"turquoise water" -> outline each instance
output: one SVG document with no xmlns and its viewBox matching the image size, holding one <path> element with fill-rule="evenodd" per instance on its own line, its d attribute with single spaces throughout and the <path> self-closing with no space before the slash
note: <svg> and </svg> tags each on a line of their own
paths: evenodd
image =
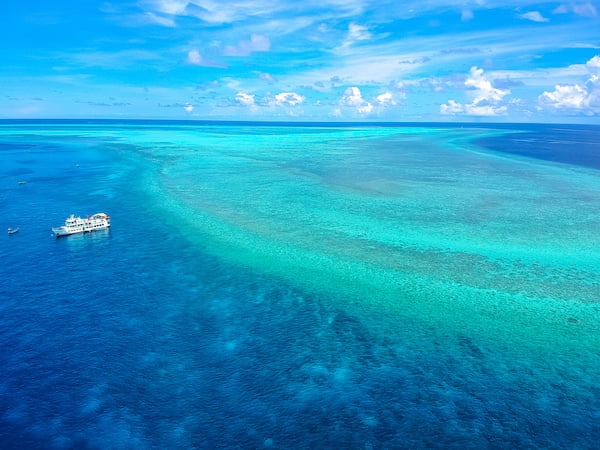
<svg viewBox="0 0 600 450">
<path fill-rule="evenodd" d="M 495 127 L 393 126 L 306 127 L 247 124 L 41 123 L 0 125 L 2 224 L 21 228 L 2 243 L 2 366 L 7 368 L 0 389 L 4 413 L 0 417 L 0 442 L 5 448 L 32 447 L 172 447 L 379 448 L 402 447 L 592 447 L 600 437 L 600 227 L 599 128 L 566 126 Z M 111 232 L 55 239 L 48 232 L 70 214 L 90 214 L 101 211 L 112 215 Z"/>
</svg>

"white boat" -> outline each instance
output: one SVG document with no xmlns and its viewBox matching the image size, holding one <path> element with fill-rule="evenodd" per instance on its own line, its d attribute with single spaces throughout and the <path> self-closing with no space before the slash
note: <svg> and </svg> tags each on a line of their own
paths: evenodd
<svg viewBox="0 0 600 450">
<path fill-rule="evenodd" d="M 110 217 L 103 213 L 98 213 L 85 218 L 76 217 L 72 214 L 65 222 L 65 225 L 58 227 L 52 227 L 52 230 L 56 237 L 81 233 L 90 232 L 108 229 L 110 226 Z"/>
<path fill-rule="evenodd" d="M 14 234 L 18 232 L 19 230 L 18 226 L 17 228 L 10 228 L 10 226 L 7 230 L 8 234 Z"/>
</svg>

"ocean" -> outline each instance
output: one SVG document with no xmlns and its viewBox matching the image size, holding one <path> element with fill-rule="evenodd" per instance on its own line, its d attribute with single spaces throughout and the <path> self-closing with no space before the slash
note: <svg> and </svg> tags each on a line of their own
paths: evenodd
<svg viewBox="0 0 600 450">
<path fill-rule="evenodd" d="M 600 126 L 555 125 L 329 124 L 115 121 L 0 121 L 0 225 L 20 231 L 0 238 L 0 449 L 302 448 L 597 448 L 600 433 Z M 100 212 L 111 215 L 111 230 L 56 239 L 50 232 L 71 214 L 84 216 Z"/>
</svg>

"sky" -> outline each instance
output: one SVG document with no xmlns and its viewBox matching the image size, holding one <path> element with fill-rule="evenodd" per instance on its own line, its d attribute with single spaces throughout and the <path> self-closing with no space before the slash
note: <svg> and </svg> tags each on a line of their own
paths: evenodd
<svg viewBox="0 0 600 450">
<path fill-rule="evenodd" d="M 527 122 L 600 123 L 600 0 L 549 1 L 523 0 L 147 0 L 6 0 L 1 3 L 0 28 L 0 118 L 97 118 L 286 121 Z"/>
</svg>

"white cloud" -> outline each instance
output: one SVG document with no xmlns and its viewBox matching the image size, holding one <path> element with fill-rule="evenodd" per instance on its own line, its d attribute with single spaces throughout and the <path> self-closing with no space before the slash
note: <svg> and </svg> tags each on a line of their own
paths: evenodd
<svg viewBox="0 0 600 450">
<path fill-rule="evenodd" d="M 586 106 L 586 99 L 588 95 L 587 90 L 576 84 L 574 85 L 556 85 L 554 91 L 550 92 L 544 92 L 539 98 L 540 103 L 545 106 L 549 106 L 555 108 L 580 109 Z"/>
<path fill-rule="evenodd" d="M 587 83 L 588 87 L 589 96 L 588 97 L 588 104 L 592 111 L 596 112 L 600 112 L 600 76 L 594 74 Z"/>
<path fill-rule="evenodd" d="M 190 64 L 195 65 L 202 65 L 203 61 L 202 57 L 200 54 L 198 50 L 194 49 L 188 52 L 187 62 Z"/>
<path fill-rule="evenodd" d="M 341 103 L 346 106 L 358 107 L 365 103 L 365 101 L 362 97 L 359 87 L 348 87 L 344 92 Z"/>
<path fill-rule="evenodd" d="M 348 48 L 358 41 L 366 41 L 371 39 L 372 35 L 369 31 L 367 27 L 353 22 L 351 22 L 348 27 L 348 31 L 344 40 L 342 44 L 337 49 L 339 52 L 344 53 L 348 50 Z"/>
<path fill-rule="evenodd" d="M 470 76 L 464 83 L 464 85 L 475 89 L 475 97 L 473 103 L 478 104 L 484 101 L 500 102 L 504 96 L 509 94 L 511 90 L 502 90 L 493 87 L 491 81 L 484 75 L 484 71 L 474 66 L 470 71 Z"/>
<path fill-rule="evenodd" d="M 348 87 L 344 92 L 342 99 L 340 103 L 344 106 L 350 107 L 354 107 L 359 114 L 363 114 L 365 115 L 371 113 L 373 109 L 373 105 L 362 97 L 361 90 L 357 87 Z"/>
<path fill-rule="evenodd" d="M 463 114 L 477 116 L 493 116 L 506 114 L 507 110 L 506 106 L 502 104 L 504 97 L 511 92 L 507 89 L 499 89 L 494 87 L 489 79 L 484 74 L 483 70 L 476 67 L 472 67 L 469 76 L 464 83 L 465 87 L 470 88 L 471 103 L 465 104 L 460 104 L 454 100 L 450 100 L 445 104 L 440 105 L 440 113 L 447 115 Z"/>
<path fill-rule="evenodd" d="M 144 3 L 148 3 L 161 12 L 172 15 L 176 15 L 183 14 L 189 2 L 188 0 L 149 0 Z"/>
<path fill-rule="evenodd" d="M 371 34 L 366 27 L 353 22 L 349 24 L 347 40 L 353 42 L 363 40 L 368 40 L 371 38 Z"/>
<path fill-rule="evenodd" d="M 552 11 L 555 14 L 565 14 L 571 12 L 581 16 L 588 17 L 597 17 L 597 12 L 596 8 L 591 2 L 581 3 L 576 3 L 572 2 L 569 4 L 562 4 Z"/>
<path fill-rule="evenodd" d="M 355 108 L 356 112 L 362 115 L 367 115 L 375 111 L 375 105 L 382 108 L 389 107 L 396 105 L 395 95 L 388 91 L 385 92 L 376 96 L 373 101 L 374 103 L 370 102 L 363 98 L 362 94 L 359 88 L 354 86 L 346 88 L 341 99 L 340 104 L 343 106 L 351 108 Z"/>
<path fill-rule="evenodd" d="M 248 56 L 254 52 L 265 52 L 270 50 L 271 44 L 270 40 L 266 36 L 259 34 L 252 34 L 249 40 L 245 40 L 239 41 L 237 45 L 233 46 L 226 46 L 223 51 L 224 56 Z"/>
<path fill-rule="evenodd" d="M 445 115 L 450 115 L 459 114 L 464 112 L 464 105 L 460 104 L 453 100 L 449 100 L 447 104 L 444 104 L 440 105 L 440 112 Z"/>
<path fill-rule="evenodd" d="M 529 70 L 499 70 L 493 71 L 493 78 L 496 80 L 508 79 L 517 80 L 529 87 L 536 87 L 541 90 L 559 84 L 572 84 L 577 83 L 582 84 L 594 70 L 584 63 L 582 64 L 573 64 L 565 67 L 551 68 L 541 68 Z"/>
<path fill-rule="evenodd" d="M 244 106 L 255 106 L 254 95 L 241 92 L 236 93 L 236 101 L 240 104 Z"/>
<path fill-rule="evenodd" d="M 480 105 L 472 103 L 464 105 L 450 99 L 447 104 L 440 105 L 440 113 L 446 115 L 451 115 L 464 114 L 474 116 L 493 116 L 502 115 L 507 112 L 507 106 L 489 105 Z"/>
<path fill-rule="evenodd" d="M 190 113 L 194 110 L 194 106 L 190 105 L 192 104 L 189 104 L 189 103 L 184 106 L 184 110 L 189 113 Z"/>
<path fill-rule="evenodd" d="M 366 115 L 371 113 L 373 109 L 373 105 L 371 103 L 367 102 L 362 106 L 358 107 L 357 110 L 360 114 L 362 114 Z"/>
<path fill-rule="evenodd" d="M 478 116 L 494 116 L 503 115 L 507 113 L 507 106 L 480 105 L 468 104 L 465 107 L 465 112 L 467 115 Z"/>
<path fill-rule="evenodd" d="M 392 106 L 396 105 L 396 100 L 395 102 L 394 97 L 390 92 L 386 92 L 382 94 L 381 94 L 376 97 L 376 99 L 379 105 L 386 107 L 388 106 Z"/>
<path fill-rule="evenodd" d="M 275 96 L 276 104 L 279 105 L 295 106 L 300 104 L 305 101 L 305 97 L 296 93 L 292 92 L 283 92 Z"/>
<path fill-rule="evenodd" d="M 542 16 L 542 14 L 538 11 L 531 11 L 520 15 L 521 18 L 536 22 L 547 22 L 550 20 Z"/>
<path fill-rule="evenodd" d="M 553 91 L 545 91 L 538 97 L 538 101 L 541 108 L 569 110 L 590 114 L 594 114 L 600 111 L 600 56 L 597 55 L 590 59 L 585 66 L 587 68 L 589 77 L 585 83 L 565 84 L 556 84 Z"/>
<path fill-rule="evenodd" d="M 596 69 L 600 69 L 600 56 L 596 55 L 588 61 L 587 60 L 586 66 L 589 67 L 587 68 L 592 70 Z"/>
<path fill-rule="evenodd" d="M 447 104 L 440 105 L 440 113 L 444 115 L 455 115 L 462 114 L 474 116 L 496 116 L 505 114 L 508 111 L 506 106 L 483 105 L 469 104 L 464 105 L 450 99 Z"/>
</svg>

